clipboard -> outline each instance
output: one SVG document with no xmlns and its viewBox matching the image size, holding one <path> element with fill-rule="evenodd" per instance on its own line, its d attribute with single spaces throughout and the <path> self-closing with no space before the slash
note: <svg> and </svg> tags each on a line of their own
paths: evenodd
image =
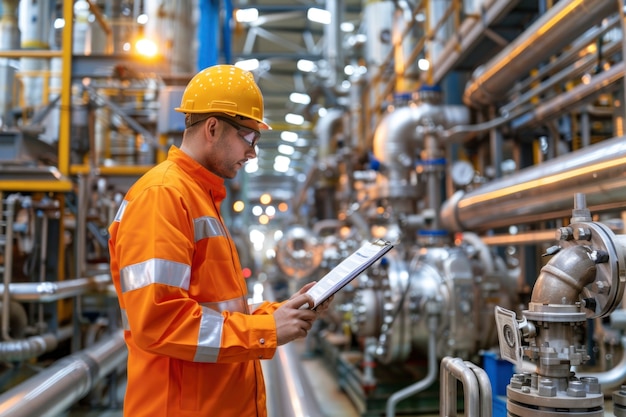
<svg viewBox="0 0 626 417">
<path fill-rule="evenodd" d="M 381 239 L 366 243 L 330 271 L 305 293 L 312 297 L 315 304 L 311 307 L 306 304 L 300 308 L 309 308 L 314 309 L 344 287 L 361 273 L 372 265 L 394 247 L 390 242 Z"/>
</svg>

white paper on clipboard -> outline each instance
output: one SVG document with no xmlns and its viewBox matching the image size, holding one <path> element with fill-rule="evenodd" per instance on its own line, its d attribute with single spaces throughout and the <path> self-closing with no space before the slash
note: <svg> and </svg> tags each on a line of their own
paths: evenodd
<svg viewBox="0 0 626 417">
<path fill-rule="evenodd" d="M 324 276 L 311 288 L 306 292 L 314 299 L 314 304 L 313 309 L 324 302 L 378 260 L 386 253 L 394 247 L 391 243 L 383 240 L 378 240 L 371 242 L 367 242 Z"/>
</svg>

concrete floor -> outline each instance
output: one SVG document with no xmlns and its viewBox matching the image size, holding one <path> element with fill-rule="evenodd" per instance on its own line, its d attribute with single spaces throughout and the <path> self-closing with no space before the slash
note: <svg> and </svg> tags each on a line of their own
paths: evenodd
<svg viewBox="0 0 626 417">
<path fill-rule="evenodd" d="M 303 356 L 302 363 L 304 374 L 309 377 L 310 384 L 319 403 L 322 411 L 324 415 L 318 417 L 360 417 L 360 414 L 352 402 L 339 385 L 335 377 L 328 368 L 321 358 L 313 356 L 314 357 Z M 77 407 L 57 417 L 122 417 L 122 410 L 99 410 L 89 409 L 85 407 Z M 605 406 L 605 417 L 613 417 L 611 397 L 606 399 Z M 123 400 L 124 388 L 122 385 L 119 389 L 119 393 L 120 405 Z M 423 414 L 418 417 L 438 417 L 438 414 L 431 414 L 425 415 Z M 304 345 L 299 345 L 299 350 L 304 351 Z M 459 412 L 459 417 L 464 416 L 463 412 Z M 410 417 L 402 415 L 397 417 Z M 279 416 L 269 416 L 272 417 L 281 417 Z"/>
</svg>

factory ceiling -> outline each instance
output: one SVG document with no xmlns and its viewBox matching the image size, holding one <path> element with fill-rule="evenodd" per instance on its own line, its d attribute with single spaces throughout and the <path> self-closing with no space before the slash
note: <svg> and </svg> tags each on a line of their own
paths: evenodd
<svg viewBox="0 0 626 417">
<path fill-rule="evenodd" d="M 266 118 L 274 130 L 265 133 L 259 147 L 258 170 L 247 177 L 247 194 L 252 200 L 270 190 L 281 199 L 289 200 L 295 197 L 303 182 L 317 162 L 318 140 L 315 129 L 320 113 L 334 107 L 348 109 L 349 94 L 341 88 L 349 77 L 344 71 L 346 65 L 365 66 L 368 80 L 377 77 L 383 82 L 394 83 L 393 59 L 376 66 L 368 65 L 365 46 L 369 42 L 390 42 L 382 32 L 373 32 L 367 26 L 368 22 L 364 15 L 364 2 L 357 0 L 314 2 L 275 0 L 271 2 L 242 1 L 233 3 L 234 11 L 254 8 L 258 10 L 258 19 L 249 23 L 236 22 L 232 34 L 232 61 L 258 60 L 258 68 L 253 71 L 265 98 Z M 457 45 L 453 63 L 446 68 L 446 73 L 458 73 L 458 91 L 447 93 L 460 98 L 463 83 L 473 70 L 500 51 L 517 36 L 536 18 L 539 11 L 536 0 L 497 2 L 501 7 L 492 6 L 489 14 L 482 9 L 474 18 L 483 20 L 485 26 L 481 34 L 463 48 Z M 275 159 L 279 154 L 279 147 L 286 144 L 280 137 L 284 130 L 297 133 L 298 137 L 289 170 L 285 172 L 276 172 Z M 423 1 L 411 2 L 393 2 L 397 7 L 402 6 L 411 11 L 418 27 L 426 9 Z M 326 25 L 311 21 L 307 16 L 310 9 L 326 9 L 332 17 L 332 24 Z M 291 102 L 290 95 L 295 92 L 308 94 L 312 101 L 308 105 Z M 306 72 L 299 69 L 298 64 L 302 59 L 315 63 L 315 72 Z M 302 116 L 305 121 L 299 125 L 286 122 L 285 116 L 290 113 Z M 442 45 L 462 41 L 452 37 L 448 39 L 434 39 Z M 422 27 L 421 39 L 415 39 L 419 43 L 425 39 L 434 40 Z M 347 31 L 341 23 L 350 23 L 353 29 Z M 368 40 L 367 35 L 380 38 Z M 362 123 L 375 124 L 370 120 Z"/>
</svg>

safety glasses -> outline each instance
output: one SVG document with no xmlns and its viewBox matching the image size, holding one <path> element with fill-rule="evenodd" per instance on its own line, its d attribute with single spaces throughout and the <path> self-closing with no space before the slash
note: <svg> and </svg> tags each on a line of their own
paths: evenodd
<svg viewBox="0 0 626 417">
<path fill-rule="evenodd" d="M 261 136 L 261 133 L 258 131 L 238 124 L 230 119 L 218 116 L 214 116 L 217 120 L 223 121 L 230 125 L 237 130 L 237 135 L 251 147 L 254 148 Z"/>
</svg>

